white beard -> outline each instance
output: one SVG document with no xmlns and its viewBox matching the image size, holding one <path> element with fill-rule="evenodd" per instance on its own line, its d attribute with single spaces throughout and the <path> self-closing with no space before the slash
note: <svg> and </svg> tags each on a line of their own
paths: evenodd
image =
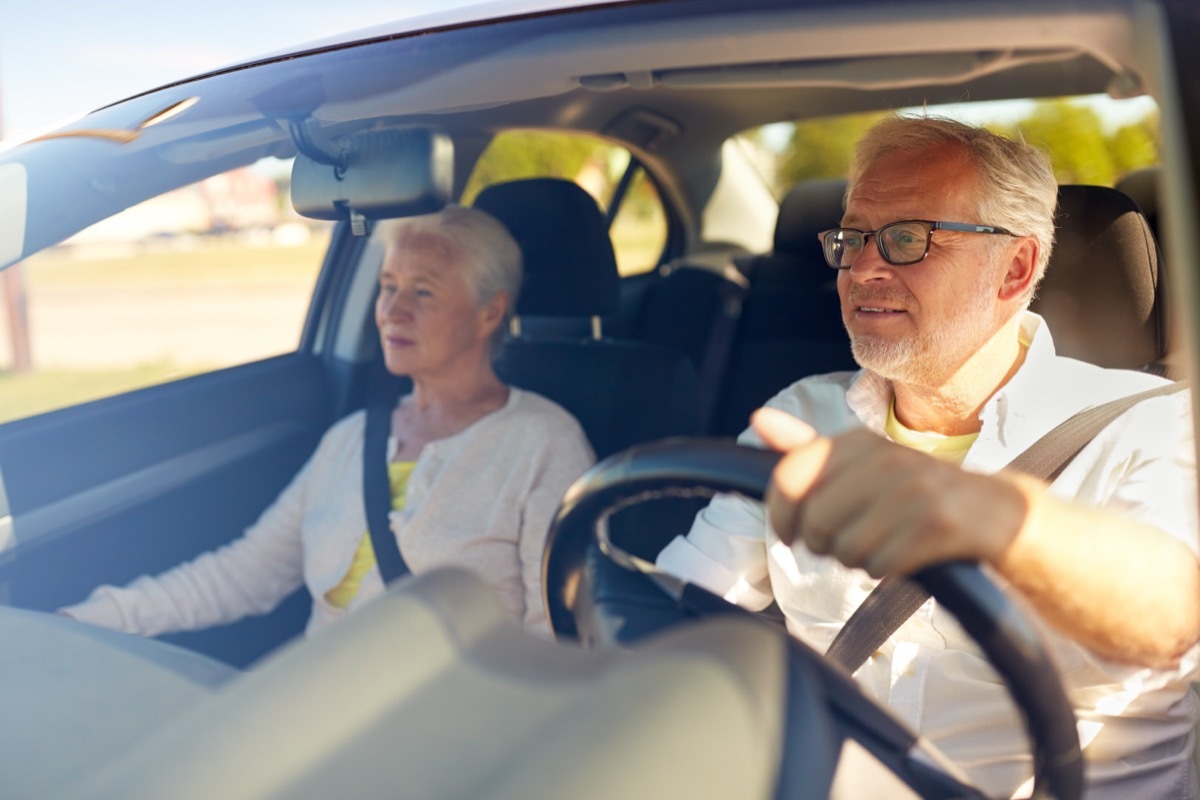
<svg viewBox="0 0 1200 800">
<path fill-rule="evenodd" d="M 898 339 L 850 332 L 853 356 L 859 365 L 895 382 L 926 386 L 942 384 L 995 333 L 994 310 L 994 288 L 986 284 L 981 270 L 980 277 L 963 304 L 959 305 L 954 313 L 931 330 L 921 330 L 915 335 Z M 872 300 L 898 299 L 896 293 L 873 293 L 860 287 L 857 292 L 850 290 L 854 305 L 871 305 Z"/>
</svg>

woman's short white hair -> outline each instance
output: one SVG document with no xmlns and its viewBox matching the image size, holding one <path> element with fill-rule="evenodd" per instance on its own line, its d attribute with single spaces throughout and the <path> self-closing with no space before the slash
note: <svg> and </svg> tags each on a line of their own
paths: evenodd
<svg viewBox="0 0 1200 800">
<path fill-rule="evenodd" d="M 384 243 L 386 259 L 393 250 L 429 239 L 441 242 L 448 250 L 452 259 L 463 268 L 463 273 L 479 304 L 483 305 L 503 291 L 508 298 L 505 317 L 496 334 L 496 342 L 504 338 L 519 295 L 523 274 L 523 263 L 520 248 L 503 224 L 487 213 L 473 208 L 451 205 L 437 212 L 418 216 L 389 219 L 377 223 L 376 234 Z"/>
<path fill-rule="evenodd" d="M 955 144 L 963 148 L 980 174 L 977 219 L 956 221 L 999 226 L 1022 236 L 1033 236 L 1039 244 L 1039 256 L 1035 268 L 1035 279 L 1025 300 L 1027 305 L 1044 274 L 1054 245 L 1054 218 L 1057 201 L 1057 181 L 1046 153 L 1024 142 L 1006 138 L 983 128 L 936 116 L 909 117 L 896 115 L 884 119 L 872 127 L 858 143 L 849 176 L 846 198 L 848 199 L 855 183 L 868 168 L 882 158 L 897 152 L 919 152 L 942 144 Z"/>
</svg>

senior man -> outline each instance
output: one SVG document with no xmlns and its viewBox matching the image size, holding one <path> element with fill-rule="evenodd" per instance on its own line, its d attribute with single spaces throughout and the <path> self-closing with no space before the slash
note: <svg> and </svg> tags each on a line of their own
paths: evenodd
<svg viewBox="0 0 1200 800">
<path fill-rule="evenodd" d="M 777 601 L 793 633 L 823 652 L 880 578 L 956 558 L 979 561 L 1030 610 L 1050 643 L 1077 714 L 1090 798 L 1195 796 L 1191 737 L 1197 713 L 1189 687 L 1200 657 L 1200 544 L 1190 403 L 1186 392 L 1145 400 L 1110 423 L 1050 484 L 1002 468 L 1044 434 L 1080 410 L 1164 383 L 1147 373 L 1104 369 L 1058 356 L 1043 320 L 1027 309 L 1051 254 L 1057 186 L 1046 156 L 1034 148 L 952 120 L 895 116 L 876 125 L 858 145 L 840 226 L 820 235 L 826 261 L 837 270 L 842 314 L 860 371 L 808 377 L 785 389 L 757 412 L 741 441 L 785 450 L 764 505 L 731 495 L 716 498 L 658 557 L 658 566 L 751 609 Z M 1028 787 L 1031 765 L 1021 721 L 996 674 L 948 613 L 929 600 L 855 673 L 860 684 L 943 750 L 990 796 L 1017 796 Z"/>
</svg>

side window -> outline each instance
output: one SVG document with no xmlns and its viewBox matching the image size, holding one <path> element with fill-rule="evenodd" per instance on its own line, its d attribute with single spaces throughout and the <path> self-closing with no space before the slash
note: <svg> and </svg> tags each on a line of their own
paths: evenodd
<svg viewBox="0 0 1200 800">
<path fill-rule="evenodd" d="M 574 181 L 593 196 L 602 210 L 609 212 L 622 177 L 633 159 L 627 150 L 604 139 L 582 134 L 528 130 L 512 130 L 497 134 L 478 160 L 463 192 L 462 203 L 469 205 L 484 187 L 497 183 L 531 177 L 555 177 Z M 638 169 L 620 198 L 609 229 L 621 275 L 633 275 L 649 271 L 656 266 L 667 242 L 668 226 L 663 204 L 653 183 L 642 169 Z"/>
<path fill-rule="evenodd" d="M 294 216 L 288 197 L 289 163 L 272 159 L 250 167 L 240 168 L 151 199 L 87 228 L 59 245 L 40 252 L 0 274 L 0 423 L 184 377 L 286 353 L 295 350 L 332 227 Z"/>
<path fill-rule="evenodd" d="M 644 170 L 638 169 L 613 219 L 610 231 L 620 272 L 626 276 L 648 272 L 657 266 L 666 246 L 668 235 L 668 226 L 663 205 L 656 186 Z"/>
</svg>

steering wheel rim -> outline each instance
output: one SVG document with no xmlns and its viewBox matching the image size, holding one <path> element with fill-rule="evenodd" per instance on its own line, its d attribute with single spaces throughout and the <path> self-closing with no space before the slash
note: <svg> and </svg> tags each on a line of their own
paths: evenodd
<svg viewBox="0 0 1200 800">
<path fill-rule="evenodd" d="M 780 453 L 738 445 L 724 439 L 686 438 L 666 440 L 625 450 L 599 462 L 570 487 L 562 502 L 548 534 L 543 566 L 545 606 L 556 638 L 576 638 L 578 634 L 574 614 L 588 547 L 597 539 L 598 526 L 612 510 L 681 491 L 736 492 L 752 499 L 762 500 Z M 1045 675 L 1059 675 L 1035 629 L 976 563 L 954 562 L 929 567 L 911 576 L 953 615 L 982 650 L 1005 683 L 1023 719 L 1031 744 L 1035 782 L 1032 797 L 1079 798 L 1083 788 L 1083 763 L 1073 711 L 1058 680 L 1045 681 Z"/>
</svg>

